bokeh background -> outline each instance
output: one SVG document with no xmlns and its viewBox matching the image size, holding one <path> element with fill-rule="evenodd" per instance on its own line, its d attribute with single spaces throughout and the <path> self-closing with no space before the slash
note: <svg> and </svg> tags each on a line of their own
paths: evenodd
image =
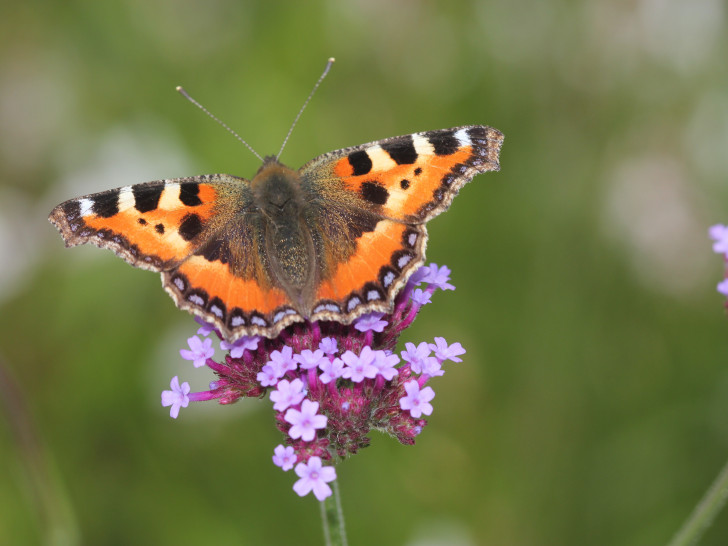
<svg viewBox="0 0 728 546">
<path fill-rule="evenodd" d="M 197 326 L 161 291 L 158 275 L 133 269 L 107 251 L 84 247 L 67 250 L 46 217 L 55 204 L 78 195 L 149 180 L 217 172 L 252 177 L 259 165 L 252 154 L 173 91 L 180 83 L 264 154 L 274 153 L 329 56 L 338 60 L 296 129 L 281 160 L 295 167 L 326 151 L 395 135 L 472 123 L 490 124 L 505 133 L 501 171 L 477 177 L 430 227 L 429 260 L 450 265 L 456 292 L 438 293 L 401 342 L 445 337 L 468 348 L 467 358 L 435 382 L 435 412 L 413 448 L 374 433 L 371 446 L 338 467 L 350 543 L 400 545 L 666 544 L 728 457 L 728 333 L 722 298 L 714 289 L 724 270 L 705 233 L 712 223 L 728 222 L 728 43 L 726 6 L 721 0 L 509 1 L 320 0 L 284 3 L 249 0 L 31 1 L 0 6 L 0 356 L 0 544 L 322 544 L 317 501 L 293 494 L 294 476 L 271 465 L 272 448 L 280 442 L 268 401 L 246 400 L 233 406 L 194 404 L 173 422 L 158 396 L 176 373 L 199 390 L 212 378 L 177 355 Z M 722 513 L 701 544 L 728 544 L 728 516 Z"/>
</svg>

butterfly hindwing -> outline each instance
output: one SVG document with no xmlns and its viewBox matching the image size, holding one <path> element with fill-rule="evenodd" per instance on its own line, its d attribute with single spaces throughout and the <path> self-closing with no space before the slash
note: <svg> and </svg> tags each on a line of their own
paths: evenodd
<svg viewBox="0 0 728 546">
<path fill-rule="evenodd" d="M 410 225 L 383 218 L 376 221 L 371 230 L 362 232 L 355 240 L 348 242 L 346 258 L 337 262 L 330 269 L 330 274 L 323 278 L 316 287 L 315 297 L 317 302 L 313 310 L 313 318 L 319 320 L 334 320 L 347 324 L 368 311 L 391 312 L 395 295 L 422 262 L 427 236 L 424 225 Z M 336 254 L 327 253 L 330 257 Z"/>
<path fill-rule="evenodd" d="M 226 339 L 236 339 L 244 335 L 252 335 L 256 334 L 274 336 L 287 325 L 302 320 L 300 314 L 291 306 L 287 293 L 279 287 L 261 280 L 266 276 L 244 278 L 231 272 L 230 265 L 217 259 L 210 260 L 199 254 L 195 254 L 173 269 L 162 273 L 163 285 L 179 307 L 201 317 L 218 328 Z"/>
<path fill-rule="evenodd" d="M 272 337 L 289 324 L 304 320 L 291 303 L 289 295 L 281 286 L 272 273 L 264 234 L 266 230 L 262 216 L 255 208 L 238 210 L 200 245 L 196 251 L 179 265 L 162 273 L 163 285 L 179 307 L 200 316 L 217 327 L 226 339 L 233 340 L 245 335 L 261 335 Z"/>
</svg>

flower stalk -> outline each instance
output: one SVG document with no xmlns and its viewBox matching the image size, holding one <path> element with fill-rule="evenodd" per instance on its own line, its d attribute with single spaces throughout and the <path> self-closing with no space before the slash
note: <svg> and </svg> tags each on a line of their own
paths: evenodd
<svg viewBox="0 0 728 546">
<path fill-rule="evenodd" d="M 320 509 L 326 546 L 345 546 L 348 544 L 345 530 L 343 511 L 341 506 L 340 493 L 338 482 L 333 481 L 333 495 L 329 497 L 320 503 Z"/>
<path fill-rule="evenodd" d="M 724 506 L 728 497 L 728 461 L 709 489 L 680 529 L 673 538 L 668 546 L 689 546 L 697 543 Z"/>
</svg>

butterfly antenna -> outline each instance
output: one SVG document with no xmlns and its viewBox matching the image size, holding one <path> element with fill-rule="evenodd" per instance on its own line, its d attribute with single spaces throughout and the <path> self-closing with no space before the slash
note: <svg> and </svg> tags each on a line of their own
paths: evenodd
<svg viewBox="0 0 728 546">
<path fill-rule="evenodd" d="M 188 94 L 180 85 L 176 89 L 180 94 L 200 109 L 234 136 L 252 152 L 259 160 L 263 161 L 262 157 L 244 140 L 233 130 Z"/>
<path fill-rule="evenodd" d="M 335 60 L 332 56 L 328 61 L 326 67 L 299 111 L 294 120 L 288 132 L 276 157 L 278 159 L 286 145 L 294 128 L 303 112 L 319 86 L 327 75 Z"/>
</svg>

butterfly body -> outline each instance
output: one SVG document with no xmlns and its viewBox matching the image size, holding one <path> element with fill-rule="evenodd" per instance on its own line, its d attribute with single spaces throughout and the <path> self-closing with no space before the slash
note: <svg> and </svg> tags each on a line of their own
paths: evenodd
<svg viewBox="0 0 728 546">
<path fill-rule="evenodd" d="M 315 218 L 309 209 L 312 196 L 305 194 L 300 175 L 272 158 L 267 160 L 251 182 L 256 212 L 259 216 L 259 229 L 262 233 L 264 252 L 269 261 L 267 275 L 271 282 L 280 285 L 288 296 L 295 310 L 304 318 L 309 318 L 312 313 L 317 264 L 321 262 L 321 257 L 317 255 L 312 236 Z"/>
<path fill-rule="evenodd" d="M 59 229 L 68 247 L 88 242 L 112 250 L 132 265 L 161 273 L 164 287 L 178 305 L 216 325 L 228 340 L 255 334 L 274 337 L 291 324 L 305 320 L 333 320 L 348 324 L 368 311 L 391 311 L 394 297 L 423 262 L 427 237 L 426 222 L 448 208 L 457 191 L 477 173 L 499 169 L 498 156 L 503 137 L 497 130 L 483 126 L 468 126 L 395 137 L 321 155 L 295 171 L 281 164 L 276 158 L 268 157 L 252 180 L 221 174 L 164 180 L 124 187 L 65 201 L 52 211 L 49 220 Z"/>
</svg>

